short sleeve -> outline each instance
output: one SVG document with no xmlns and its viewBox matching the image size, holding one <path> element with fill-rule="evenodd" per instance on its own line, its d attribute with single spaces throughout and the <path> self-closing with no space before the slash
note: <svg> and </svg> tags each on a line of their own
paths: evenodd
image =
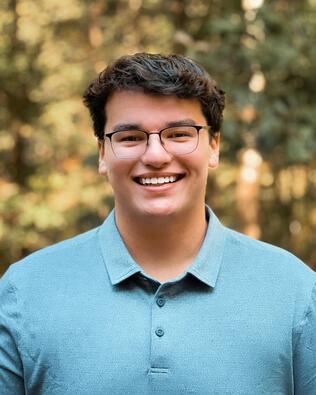
<svg viewBox="0 0 316 395">
<path fill-rule="evenodd" d="M 19 313 L 17 307 L 17 301 L 15 289 L 10 280 L 10 268 L 0 281 L 0 391 L 1 395 L 20 395 L 25 394 L 23 379 L 23 369 L 21 359 L 18 350 L 17 340 L 18 332 L 17 328 L 19 317 Z"/>
<path fill-rule="evenodd" d="M 306 311 L 303 319 L 295 329 L 294 333 L 295 339 L 295 345 L 293 357 L 294 357 L 294 379 L 295 395 L 316 395 L 316 285 L 315 283 L 312 293 L 310 303 Z"/>
</svg>

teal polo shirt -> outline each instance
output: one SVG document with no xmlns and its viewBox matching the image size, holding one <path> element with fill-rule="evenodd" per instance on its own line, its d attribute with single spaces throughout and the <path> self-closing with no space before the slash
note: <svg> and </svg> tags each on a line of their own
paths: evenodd
<svg viewBox="0 0 316 395">
<path fill-rule="evenodd" d="M 161 283 L 145 274 L 129 254 L 116 227 L 113 211 L 101 226 L 74 238 L 44 249 L 11 266 L 0 282 L 0 395 L 31 395 L 202 394 L 255 394 L 316 395 L 316 274 L 288 252 L 247 237 L 224 227 L 209 209 L 208 230 L 198 255 L 187 271 L 175 279 Z"/>
</svg>

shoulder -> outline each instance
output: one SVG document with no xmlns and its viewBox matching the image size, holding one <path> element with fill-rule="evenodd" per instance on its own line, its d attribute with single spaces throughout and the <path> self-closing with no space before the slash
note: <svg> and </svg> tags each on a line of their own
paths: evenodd
<svg viewBox="0 0 316 395">
<path fill-rule="evenodd" d="M 309 278 L 313 281 L 316 281 L 316 273 L 297 257 L 289 251 L 262 241 L 256 240 L 233 230 L 226 228 L 226 246 L 230 254 L 235 254 L 236 259 L 242 259 L 245 264 L 248 263 L 253 266 L 259 271 L 261 267 L 266 271 L 272 270 L 275 273 L 280 272 L 280 273 L 284 272 L 291 276 L 292 275 L 300 276 Z"/>
<path fill-rule="evenodd" d="M 4 275 L 0 282 L 4 282 L 9 281 L 14 284 L 16 283 L 22 285 L 31 281 L 33 284 L 38 280 L 42 281 L 44 277 L 47 279 L 58 276 L 68 270 L 75 270 L 76 266 L 83 264 L 90 258 L 97 253 L 98 247 L 96 236 L 99 228 L 95 228 L 79 235 L 50 246 L 46 247 L 31 254 L 17 262 L 12 264 Z"/>
<path fill-rule="evenodd" d="M 262 290 L 266 296 L 277 303 L 283 300 L 288 309 L 294 308 L 296 317 L 302 316 L 307 307 L 310 303 L 313 292 L 315 292 L 316 278 L 316 273 L 297 257 L 288 251 L 267 243 L 253 239 L 230 229 L 226 228 L 225 261 L 228 271 L 239 274 L 245 281 L 250 286 L 254 286 L 258 292 Z"/>
</svg>

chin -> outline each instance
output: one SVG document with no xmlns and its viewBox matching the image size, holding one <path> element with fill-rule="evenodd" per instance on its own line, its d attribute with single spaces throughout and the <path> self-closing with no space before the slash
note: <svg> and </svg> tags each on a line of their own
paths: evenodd
<svg viewBox="0 0 316 395">
<path fill-rule="evenodd" d="M 180 212 L 179 211 L 179 207 L 174 205 L 168 204 L 162 202 L 159 202 L 148 205 L 146 205 L 140 208 L 142 215 L 153 219 L 156 218 L 168 218 L 175 215 Z"/>
</svg>

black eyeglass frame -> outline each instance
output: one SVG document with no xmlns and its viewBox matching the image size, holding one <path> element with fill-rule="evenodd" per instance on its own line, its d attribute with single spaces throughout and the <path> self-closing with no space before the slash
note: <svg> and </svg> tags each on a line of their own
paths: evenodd
<svg viewBox="0 0 316 395">
<path fill-rule="evenodd" d="M 140 129 L 136 129 L 135 127 L 135 131 L 139 131 L 145 133 L 147 136 L 147 143 L 148 145 L 149 136 L 154 134 L 158 134 L 161 143 L 163 146 L 161 139 L 161 133 L 166 130 L 169 129 L 181 127 L 192 127 L 196 129 L 199 136 L 199 133 L 201 129 L 205 129 L 209 131 L 211 130 L 213 131 L 212 135 L 216 135 L 219 132 L 214 132 L 212 126 L 208 125 L 202 125 L 204 126 L 198 125 L 175 125 L 173 126 L 169 126 L 162 129 L 160 131 L 151 133 L 147 131 Z M 107 136 L 112 143 L 112 136 L 117 133 L 118 133 L 130 130 L 129 129 L 123 130 L 118 130 L 113 132 L 107 133 L 105 131 L 102 141 Z"/>
<path fill-rule="evenodd" d="M 210 133 L 211 137 L 215 136 L 220 133 L 218 132 L 214 132 L 212 126 L 208 125 L 192 125 L 187 124 L 183 125 L 175 125 L 166 127 L 157 132 L 153 132 L 151 133 L 147 131 L 140 129 L 136 129 L 135 127 L 135 131 L 137 131 L 142 132 L 146 134 L 147 138 L 146 146 L 148 146 L 149 139 L 150 135 L 157 134 L 159 135 L 160 144 L 164 147 L 163 140 L 162 142 L 161 134 L 166 130 L 179 127 L 192 127 L 196 129 L 197 133 L 197 137 L 198 137 L 196 146 L 193 151 L 183 154 L 176 154 L 179 155 L 186 155 L 195 151 L 199 143 L 199 132 L 203 129 L 207 130 Z M 113 153 L 117 156 L 113 147 L 112 142 L 112 136 L 116 134 L 121 132 L 128 131 L 128 129 L 124 130 L 124 129 L 120 130 L 119 130 L 108 133 L 104 133 L 103 139 L 99 139 L 104 142 L 105 141 L 105 137 L 109 138 L 109 139 Z"/>
</svg>

